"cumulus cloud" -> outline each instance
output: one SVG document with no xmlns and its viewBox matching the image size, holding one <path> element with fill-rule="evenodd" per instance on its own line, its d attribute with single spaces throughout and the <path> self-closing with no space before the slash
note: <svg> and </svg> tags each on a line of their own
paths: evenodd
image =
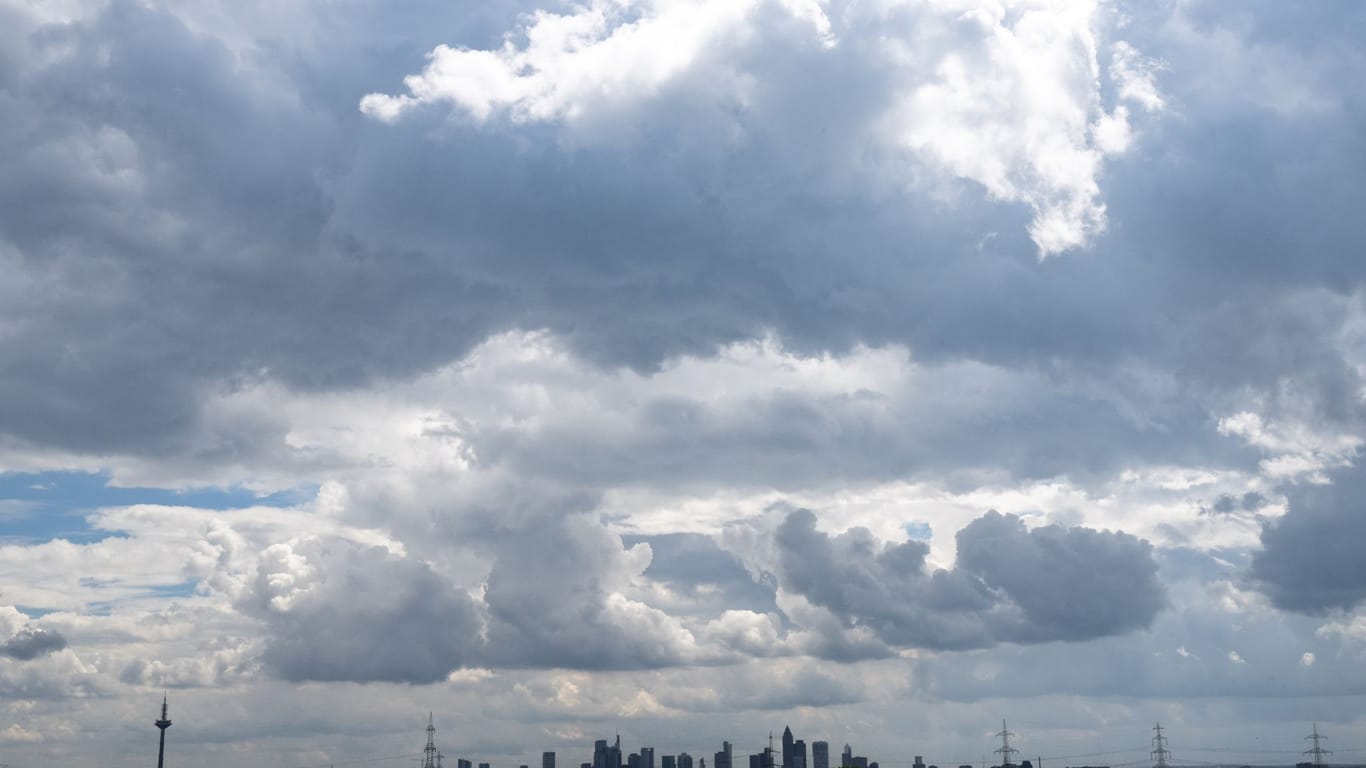
<svg viewBox="0 0 1366 768">
<path fill-rule="evenodd" d="M 927 570 L 928 545 L 915 540 L 885 545 L 862 528 L 831 536 L 816 530 L 816 516 L 802 509 L 789 514 L 776 532 L 782 584 L 853 625 L 865 626 L 894 645 L 944 649 L 986 647 L 1002 642 L 1034 643 L 1061 640 L 1077 641 L 1128 632 L 1149 626 L 1166 601 L 1150 545 L 1127 534 L 1053 525 L 1028 530 L 1019 517 L 990 512 L 957 533 L 958 560 L 953 570 Z"/>
<path fill-rule="evenodd" d="M 507 110 L 516 121 L 575 117 L 599 103 L 628 101 L 651 95 L 667 82 L 689 68 L 708 47 L 716 47 L 720 38 L 741 33 L 739 27 L 767 5 L 809 23 L 814 33 L 828 36 L 830 23 L 815 0 L 708 0 L 684 2 L 611 2 L 596 0 L 569 13 L 535 12 L 517 36 L 527 40 L 520 46 L 511 34 L 497 50 L 456 49 L 443 44 L 432 51 L 422 73 L 404 78 L 409 93 L 395 97 L 378 93 L 366 95 L 360 102 L 361 112 L 386 121 L 396 120 L 402 112 L 422 104 L 447 102 L 467 111 L 478 120 L 485 120 L 495 111 Z"/>
<path fill-rule="evenodd" d="M 572 514 L 550 519 L 538 519 L 498 534 L 493 546 L 494 562 L 484 595 L 490 616 L 488 657 L 497 663 L 514 666 L 568 667 L 582 669 L 647 668 L 702 661 L 695 636 L 671 615 L 626 596 L 628 584 L 641 576 L 651 563 L 651 547 L 643 542 L 624 549 L 621 540 L 589 515 Z"/>
<path fill-rule="evenodd" d="M 347 540 L 312 538 L 274 545 L 264 552 L 255 572 L 251 591 L 242 598 L 243 609 L 264 620 L 268 632 L 262 660 L 272 673 L 289 680 L 335 680 L 428 683 L 441 680 L 467 660 L 480 641 L 481 619 L 477 603 L 468 593 L 453 586 L 424 563 L 398 556 L 382 547 L 361 545 Z M 142 669 L 129 673 L 142 678 Z"/>
<path fill-rule="evenodd" d="M 26 661 L 64 649 L 67 645 L 67 640 L 60 632 L 39 627 L 26 627 L 4 641 L 0 645 L 0 655 L 22 661 Z"/>
<path fill-rule="evenodd" d="M 576 119 L 657 96 L 662 85 L 695 69 L 708 79 L 716 99 L 745 108 L 760 100 L 753 92 L 770 87 L 764 72 L 744 69 L 738 62 L 782 48 L 820 42 L 814 63 L 852 76 L 874 63 L 895 75 L 857 83 L 827 83 L 836 87 L 866 87 L 867 81 L 880 83 L 881 114 L 854 129 L 891 147 L 903 148 L 947 174 L 981 183 L 994 198 L 1028 204 L 1034 215 L 1028 232 L 1044 256 L 1085 245 L 1106 227 L 1099 178 L 1103 155 L 1125 152 L 1131 139 L 1127 102 L 1152 112 L 1164 106 L 1153 77 L 1157 66 L 1125 41 L 1114 42 L 1109 72 L 1120 104 L 1107 112 L 1101 100 L 1097 4 L 1051 6 L 1029 2 L 936 5 L 901 1 L 839 5 L 831 13 L 811 0 L 623 3 L 598 1 L 563 14 L 539 10 L 497 50 L 435 47 L 423 72 L 405 78 L 406 95 L 369 94 L 360 101 L 361 112 L 389 123 L 421 104 L 448 103 L 481 122 L 502 111 L 515 122 Z M 777 13 L 806 25 L 806 36 L 786 37 L 771 33 Z M 809 90 L 805 98 L 820 101 L 831 96 Z"/>
</svg>

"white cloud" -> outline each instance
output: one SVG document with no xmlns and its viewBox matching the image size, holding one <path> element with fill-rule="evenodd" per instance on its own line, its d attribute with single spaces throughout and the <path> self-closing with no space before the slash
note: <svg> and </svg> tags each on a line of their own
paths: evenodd
<svg viewBox="0 0 1366 768">
<path fill-rule="evenodd" d="M 397 119 L 403 112 L 421 104 L 449 102 L 479 120 L 486 120 L 496 112 L 505 112 L 515 121 L 575 119 L 586 109 L 648 97 L 666 83 L 689 69 L 700 55 L 728 35 L 743 34 L 741 27 L 758 9 L 771 5 L 810 25 L 814 35 L 828 37 L 830 24 L 815 0 L 652 0 L 593 0 L 569 13 L 534 12 L 516 37 L 510 34 L 498 50 L 469 50 L 442 45 L 433 50 L 422 73 L 404 78 L 409 94 L 394 96 L 376 93 L 363 97 L 359 108 L 368 115 L 388 122 Z"/>
<path fill-rule="evenodd" d="M 760 10 L 779 11 L 804 24 L 809 38 L 824 42 L 817 66 L 832 66 L 844 59 L 877 69 L 884 88 L 882 116 L 854 129 L 867 135 L 850 138 L 904 150 L 937 172 L 980 183 L 993 198 L 1026 204 L 1035 212 L 1028 230 L 1042 257 L 1086 245 L 1107 226 L 1099 182 L 1103 156 L 1125 152 L 1134 138 L 1127 103 L 1155 112 L 1164 106 L 1153 77 L 1158 67 L 1123 40 L 1112 44 L 1110 69 L 1117 102 L 1107 111 L 1101 96 L 1097 3 L 988 2 L 933 3 L 891 0 L 868 4 L 838 3 L 831 14 L 813 0 L 724 0 L 595 1 L 568 14 L 537 11 L 496 50 L 436 47 L 422 72 L 405 78 L 406 94 L 369 93 L 359 102 L 362 113 L 390 123 L 419 105 L 446 103 L 481 123 L 501 114 L 514 121 L 577 121 L 589 113 L 617 109 L 653 98 L 664 84 L 703 67 L 713 99 L 748 107 L 750 89 L 772 87 L 739 63 L 758 49 L 793 45 L 764 27 L 773 21 Z M 820 102 L 831 95 L 809 91 L 803 98 Z M 869 78 L 846 87 L 866 88 Z"/>
<path fill-rule="evenodd" d="M 1272 480 L 1304 480 L 1315 483 L 1328 483 L 1327 470 L 1350 466 L 1363 444 L 1363 439 L 1351 431 L 1331 429 L 1315 425 L 1307 420 L 1291 416 L 1269 421 L 1256 412 L 1243 411 L 1219 419 L 1218 429 L 1221 434 L 1237 437 L 1271 455 L 1260 463 L 1261 471 Z"/>
</svg>

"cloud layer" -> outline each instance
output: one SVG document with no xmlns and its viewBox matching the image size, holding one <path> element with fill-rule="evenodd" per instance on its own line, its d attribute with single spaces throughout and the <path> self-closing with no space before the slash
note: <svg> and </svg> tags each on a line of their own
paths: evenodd
<svg viewBox="0 0 1366 768">
<path fill-rule="evenodd" d="M 1010 719 L 1035 755 L 1076 755 L 1147 743 L 1151 721 L 1183 723 L 1172 745 L 1287 742 L 1298 752 L 1303 722 L 1317 721 L 1345 746 L 1365 724 L 1366 587 L 1356 550 L 1366 364 L 1362 160 L 1363 6 L 965 0 L 635 0 L 359 3 L 87 0 L 0 5 L 0 733 L 7 764 L 140 762 L 160 694 L 171 688 L 175 740 L 205 765 L 327 765 L 411 752 L 434 709 L 448 754 L 529 765 L 543 747 L 569 753 L 618 727 L 629 742 L 708 755 L 724 737 L 750 752 L 779 721 L 877 757 L 921 752 L 939 765 L 974 763 L 984 744 L 983 711 Z M 1237 751 L 1197 756 L 1237 765 L 1265 759 Z"/>
</svg>

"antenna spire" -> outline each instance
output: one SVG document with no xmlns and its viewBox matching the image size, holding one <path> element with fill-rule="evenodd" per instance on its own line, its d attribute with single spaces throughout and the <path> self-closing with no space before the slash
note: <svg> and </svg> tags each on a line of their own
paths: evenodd
<svg viewBox="0 0 1366 768">
<path fill-rule="evenodd" d="M 1313 745 L 1311 749 L 1305 751 L 1304 754 L 1313 756 L 1315 768 L 1320 768 L 1324 767 L 1323 756 L 1332 754 L 1332 752 L 1322 748 L 1320 742 L 1327 739 L 1328 737 L 1318 733 L 1316 721 L 1313 726 L 1312 735 L 1304 737 L 1307 740 L 1312 740 Z"/>
<path fill-rule="evenodd" d="M 164 768 L 164 753 L 166 729 L 170 727 L 172 723 L 168 716 L 167 697 L 164 691 L 160 718 L 154 724 L 160 732 L 157 768 Z"/>
</svg>

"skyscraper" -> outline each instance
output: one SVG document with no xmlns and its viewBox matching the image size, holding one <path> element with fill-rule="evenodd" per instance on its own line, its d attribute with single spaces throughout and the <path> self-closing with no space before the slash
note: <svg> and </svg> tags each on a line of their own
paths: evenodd
<svg viewBox="0 0 1366 768">
<path fill-rule="evenodd" d="M 714 754 L 714 759 L 713 768 L 733 768 L 732 761 L 732 747 L 731 743 L 727 741 L 723 741 L 723 750 Z"/>
<path fill-rule="evenodd" d="M 830 768 L 829 761 L 829 746 L 827 741 L 815 741 L 812 745 L 812 768 Z"/>
<path fill-rule="evenodd" d="M 674 755 L 665 755 L 661 757 L 661 768 L 676 768 L 676 759 Z"/>
<path fill-rule="evenodd" d="M 655 748 L 646 746 L 641 748 L 640 753 L 641 768 L 656 768 L 655 763 Z"/>
<path fill-rule="evenodd" d="M 853 755 L 852 748 L 847 742 L 844 746 L 841 757 L 841 768 L 846 768 L 849 766 L 853 765 Z"/>
<path fill-rule="evenodd" d="M 556 768 L 556 753 L 552 751 L 543 752 L 542 759 L 542 768 Z"/>
<path fill-rule="evenodd" d="M 794 761 L 794 738 L 790 727 L 785 727 L 782 736 L 781 768 L 796 768 Z"/>
<path fill-rule="evenodd" d="M 804 740 L 799 739 L 794 741 L 792 751 L 792 768 L 807 768 L 807 751 L 806 744 Z"/>
<path fill-rule="evenodd" d="M 172 724 L 168 717 L 167 700 L 164 693 L 160 718 L 154 724 L 160 731 L 158 758 L 157 768 L 164 768 L 164 758 L 165 732 Z"/>
<path fill-rule="evenodd" d="M 594 747 L 594 754 L 592 768 L 618 768 L 615 766 L 608 766 L 610 748 L 606 739 L 595 740 Z"/>
<path fill-rule="evenodd" d="M 677 768 L 694 768 L 693 759 L 689 753 L 685 752 L 681 752 L 677 757 Z"/>
</svg>

